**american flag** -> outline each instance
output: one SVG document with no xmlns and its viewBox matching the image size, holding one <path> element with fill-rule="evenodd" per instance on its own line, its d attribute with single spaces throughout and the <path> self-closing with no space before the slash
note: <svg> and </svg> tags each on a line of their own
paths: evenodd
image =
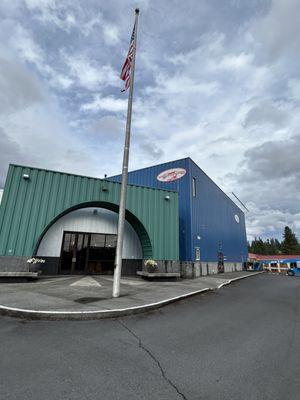
<svg viewBox="0 0 300 400">
<path fill-rule="evenodd" d="M 131 37 L 130 44 L 127 56 L 123 65 L 121 72 L 120 78 L 125 82 L 124 87 L 121 91 L 126 91 L 130 86 L 131 69 L 132 65 L 135 48 L 135 30 L 136 26 L 134 25 L 133 31 Z"/>
</svg>

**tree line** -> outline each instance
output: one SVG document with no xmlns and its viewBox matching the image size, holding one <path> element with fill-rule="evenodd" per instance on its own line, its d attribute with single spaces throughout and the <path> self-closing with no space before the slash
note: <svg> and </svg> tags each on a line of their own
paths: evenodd
<svg viewBox="0 0 300 400">
<path fill-rule="evenodd" d="M 290 227 L 286 226 L 283 233 L 283 240 L 281 241 L 275 238 L 268 239 L 264 240 L 260 238 L 255 238 L 252 242 L 248 242 L 248 252 L 252 253 L 264 255 L 287 254 L 293 255 L 300 254 L 300 245 L 298 240 L 295 234 Z"/>
</svg>

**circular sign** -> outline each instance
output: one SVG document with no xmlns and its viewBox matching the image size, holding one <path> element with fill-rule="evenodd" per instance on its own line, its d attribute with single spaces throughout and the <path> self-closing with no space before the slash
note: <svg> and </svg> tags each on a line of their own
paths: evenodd
<svg viewBox="0 0 300 400">
<path fill-rule="evenodd" d="M 236 213 L 234 216 L 236 222 L 239 223 L 240 221 L 239 217 Z"/>
<path fill-rule="evenodd" d="M 182 168 L 175 168 L 167 170 L 166 170 L 162 172 L 157 176 L 157 180 L 163 182 L 171 182 L 177 180 L 181 178 L 186 174 L 186 170 Z"/>
</svg>

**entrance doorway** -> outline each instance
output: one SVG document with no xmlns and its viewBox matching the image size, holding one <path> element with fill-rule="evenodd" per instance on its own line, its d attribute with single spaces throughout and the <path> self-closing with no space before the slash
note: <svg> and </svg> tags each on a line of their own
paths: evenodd
<svg viewBox="0 0 300 400">
<path fill-rule="evenodd" d="M 223 252 L 219 251 L 221 252 L 218 252 L 218 273 L 224 273 L 224 256 Z"/>
<path fill-rule="evenodd" d="M 64 231 L 63 236 L 60 261 L 60 274 L 113 274 L 117 239 L 117 235 L 109 234 L 88 233 L 78 232 L 70 232 Z"/>
</svg>

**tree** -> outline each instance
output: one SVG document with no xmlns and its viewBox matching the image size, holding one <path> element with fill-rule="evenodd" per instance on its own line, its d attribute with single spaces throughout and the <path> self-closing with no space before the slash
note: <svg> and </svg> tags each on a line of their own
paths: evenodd
<svg viewBox="0 0 300 400">
<path fill-rule="evenodd" d="M 255 238 L 252 242 L 251 245 L 248 246 L 248 251 L 255 254 L 267 254 L 266 243 L 260 238 L 257 239 L 256 236 Z"/>
<path fill-rule="evenodd" d="M 281 244 L 282 253 L 285 254 L 296 254 L 300 253 L 300 248 L 299 243 L 294 232 L 287 225 L 284 229 L 283 238 L 283 240 Z"/>
<path fill-rule="evenodd" d="M 273 238 L 269 239 L 271 240 L 267 240 L 268 244 L 268 249 L 267 254 L 274 255 L 276 255 L 280 253 L 280 244 L 278 240 Z"/>
<path fill-rule="evenodd" d="M 275 241 L 275 247 L 276 245 L 277 253 L 275 254 L 282 254 L 281 244 L 279 240 L 276 238 Z"/>
<path fill-rule="evenodd" d="M 272 238 L 264 240 L 260 238 L 255 238 L 250 244 L 248 241 L 248 251 L 251 253 L 263 255 L 291 254 L 300 254 L 300 245 L 296 237 L 296 236 L 287 225 L 284 230 L 283 237 L 283 241 L 281 242 L 277 239 Z"/>
</svg>

